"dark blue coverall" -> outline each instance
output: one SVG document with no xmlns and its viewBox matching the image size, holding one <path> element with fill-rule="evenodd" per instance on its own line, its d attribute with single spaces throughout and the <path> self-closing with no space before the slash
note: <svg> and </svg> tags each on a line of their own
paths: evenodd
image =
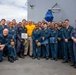
<svg viewBox="0 0 76 75">
<path fill-rule="evenodd" d="M 64 61 L 67 62 L 68 62 L 68 57 L 69 55 L 67 54 L 70 54 L 71 63 L 74 64 L 74 57 L 73 46 L 73 42 L 71 38 L 71 33 L 73 29 L 73 27 L 71 26 L 67 27 L 69 28 L 64 28 L 63 34 L 62 35 L 64 42 Z M 65 39 L 68 39 L 68 42 L 65 42 Z"/>
<path fill-rule="evenodd" d="M 37 29 L 39 30 L 34 30 L 32 35 L 33 43 L 33 57 L 37 58 L 36 57 L 38 58 L 39 57 L 41 56 L 41 46 L 37 46 L 36 40 L 38 40 L 38 42 L 41 42 L 41 31 L 43 30 Z"/>
</svg>

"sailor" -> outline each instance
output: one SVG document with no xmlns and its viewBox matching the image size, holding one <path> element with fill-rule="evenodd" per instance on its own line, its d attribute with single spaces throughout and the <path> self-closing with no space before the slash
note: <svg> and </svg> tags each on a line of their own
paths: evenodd
<svg viewBox="0 0 76 75">
<path fill-rule="evenodd" d="M 75 60 L 75 63 L 74 68 L 76 68 L 76 28 L 74 28 L 71 34 L 71 37 L 73 41 L 73 48 Z"/>
<path fill-rule="evenodd" d="M 21 56 L 19 57 L 24 58 L 24 49 L 25 45 L 23 44 L 26 42 L 24 42 L 26 38 L 23 38 L 22 35 L 27 33 L 27 29 L 26 28 L 24 23 L 23 25 L 24 20 L 23 18 L 22 23 L 22 25 L 17 28 L 17 39 L 18 37 L 17 46 L 17 50 L 18 56 Z"/>
<path fill-rule="evenodd" d="M 6 26 L 8 25 L 5 25 L 6 20 L 4 19 L 1 20 L 0 30 L 0 34 L 2 34 L 4 29 L 9 27 Z"/>
<path fill-rule="evenodd" d="M 5 28 L 3 31 L 3 34 L 0 35 L 0 62 L 3 60 L 2 55 L 3 55 L 3 51 L 6 50 L 8 58 L 8 61 L 13 62 L 14 62 L 14 60 L 13 51 L 11 50 L 12 46 L 11 46 L 10 42 L 12 38 L 12 36 L 7 33 L 9 32 L 8 29 Z"/>
<path fill-rule="evenodd" d="M 63 58 L 63 43 L 62 34 L 63 32 L 62 25 L 58 25 L 58 58 L 61 59 Z"/>
<path fill-rule="evenodd" d="M 68 61 L 68 57 L 70 55 L 71 64 L 73 67 L 74 63 L 74 59 L 73 46 L 73 42 L 71 38 L 71 33 L 73 29 L 72 25 L 71 27 L 70 24 L 70 23 L 68 19 L 66 19 L 65 22 L 66 27 L 63 32 L 62 35 L 64 42 L 64 59 L 63 63 L 67 63 Z M 69 55 L 68 54 L 69 51 Z"/>
<path fill-rule="evenodd" d="M 42 36 L 41 34 L 42 38 L 41 42 L 42 46 L 42 56 L 44 59 L 45 57 L 47 61 L 49 58 L 49 43 L 48 45 L 49 42 L 50 30 L 51 29 L 47 28 L 47 23 L 44 23 L 42 31 Z"/>
<path fill-rule="evenodd" d="M 15 27 L 13 27 L 13 22 L 10 22 L 9 25 L 8 29 L 9 31 L 9 35 L 12 35 L 14 43 L 14 47 L 15 45 L 14 49 L 15 47 L 14 51 L 15 55 L 14 53 L 14 58 L 15 60 L 18 59 L 16 53 L 17 53 L 16 46 L 16 36 L 17 32 Z"/>
<path fill-rule="evenodd" d="M 56 27 L 55 29 L 55 24 L 56 23 L 52 22 L 52 27 L 50 33 L 50 38 L 51 50 L 52 56 L 52 60 L 56 60 L 57 62 L 58 54 L 58 40 L 57 42 L 58 35 L 58 31 Z"/>
<path fill-rule="evenodd" d="M 36 26 L 35 30 L 34 30 L 32 35 L 33 43 L 33 59 L 38 58 L 39 61 L 41 54 L 41 29 L 38 28 L 40 28 L 38 24 L 36 24 Z"/>
</svg>

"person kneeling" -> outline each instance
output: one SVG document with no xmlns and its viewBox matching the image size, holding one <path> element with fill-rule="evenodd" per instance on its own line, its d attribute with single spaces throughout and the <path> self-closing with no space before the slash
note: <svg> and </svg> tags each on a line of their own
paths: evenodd
<svg viewBox="0 0 76 75">
<path fill-rule="evenodd" d="M 4 29 L 2 34 L 0 36 L 0 63 L 1 61 L 2 63 L 3 59 L 2 57 L 3 53 L 7 54 L 8 60 L 9 61 L 13 63 L 14 61 L 14 54 L 12 53 L 14 53 L 12 49 L 12 47 L 10 43 L 12 38 L 12 36 L 7 33 L 9 32 L 8 29 Z M 8 53 L 5 53 L 6 52 Z"/>
</svg>

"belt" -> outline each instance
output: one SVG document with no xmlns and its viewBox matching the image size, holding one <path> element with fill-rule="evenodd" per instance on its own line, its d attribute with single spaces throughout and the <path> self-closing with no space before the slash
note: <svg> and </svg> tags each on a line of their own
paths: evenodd
<svg viewBox="0 0 76 75">
<path fill-rule="evenodd" d="M 28 38 L 31 38 L 31 36 L 28 36 Z"/>
</svg>

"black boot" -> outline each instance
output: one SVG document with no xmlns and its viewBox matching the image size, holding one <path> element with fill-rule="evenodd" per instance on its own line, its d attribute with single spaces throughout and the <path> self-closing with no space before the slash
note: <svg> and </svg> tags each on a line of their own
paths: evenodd
<svg viewBox="0 0 76 75">
<path fill-rule="evenodd" d="M 40 60 L 40 57 L 37 57 L 38 60 Z"/>
<path fill-rule="evenodd" d="M 18 56 L 16 56 L 16 60 L 18 60 Z"/>
<path fill-rule="evenodd" d="M 12 63 L 14 63 L 14 61 L 13 57 L 8 57 L 8 61 Z"/>
<path fill-rule="evenodd" d="M 74 67 L 76 70 L 76 61 Z"/>
<path fill-rule="evenodd" d="M 57 58 L 55 58 L 55 61 L 57 61 Z"/>
<path fill-rule="evenodd" d="M 25 58 L 24 55 L 20 54 L 20 58 L 24 58 L 23 59 Z"/>
<path fill-rule="evenodd" d="M 0 60 L 1 63 L 3 60 Z"/>
<path fill-rule="evenodd" d="M 53 58 L 51 58 L 51 60 L 56 60 Z"/>
<path fill-rule="evenodd" d="M 76 63 L 74 66 L 75 70 L 76 68 Z"/>
<path fill-rule="evenodd" d="M 47 60 L 50 58 L 48 57 L 44 58 Z"/>
<path fill-rule="evenodd" d="M 68 61 L 62 61 L 62 63 L 68 63 Z"/>
<path fill-rule="evenodd" d="M 75 64 L 73 63 L 71 63 L 70 66 L 75 66 Z"/>
<path fill-rule="evenodd" d="M 32 59 L 33 59 L 37 58 L 33 56 Z"/>
</svg>

